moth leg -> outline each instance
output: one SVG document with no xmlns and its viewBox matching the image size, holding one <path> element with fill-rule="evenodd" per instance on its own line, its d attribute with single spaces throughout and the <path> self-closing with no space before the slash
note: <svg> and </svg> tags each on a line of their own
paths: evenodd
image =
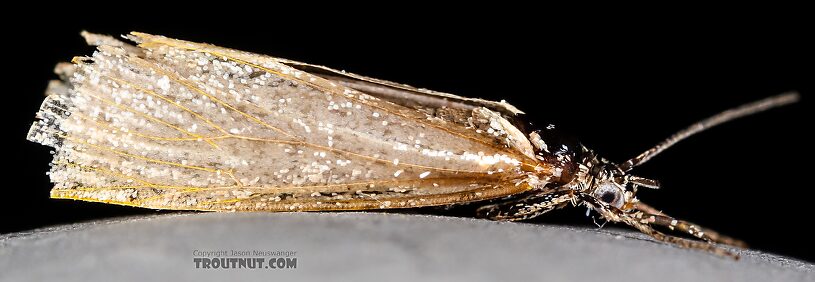
<svg viewBox="0 0 815 282">
<path fill-rule="evenodd" d="M 625 216 L 624 222 L 634 227 L 643 233 L 650 236 L 656 240 L 672 244 L 680 247 L 692 249 L 697 249 L 710 252 L 718 255 L 731 257 L 735 259 L 739 259 L 739 255 L 708 242 L 695 241 L 674 236 L 667 235 L 654 229 L 654 228 L 647 224 L 641 223 L 637 218 Z"/>
<path fill-rule="evenodd" d="M 676 219 L 672 217 L 662 214 L 654 214 L 643 212 L 634 212 L 634 217 L 643 223 L 666 227 L 671 230 L 675 230 L 689 234 L 695 237 L 709 242 L 718 243 L 744 248 L 747 245 L 742 241 L 726 236 L 720 234 L 714 231 L 686 221 Z"/>
<path fill-rule="evenodd" d="M 740 258 L 737 254 L 715 245 L 709 241 L 697 241 L 669 235 L 663 233 L 653 228 L 650 224 L 655 224 L 649 219 L 637 215 L 640 214 L 647 214 L 656 216 L 656 214 L 646 213 L 640 210 L 653 209 L 646 205 L 640 206 L 635 206 L 635 211 L 628 213 L 606 204 L 591 195 L 581 193 L 577 195 L 578 198 L 591 206 L 599 207 L 599 212 L 608 220 L 615 222 L 621 222 L 633 227 L 658 241 L 669 243 L 678 247 L 701 250 L 713 253 L 717 255 L 730 257 L 736 259 Z M 656 210 L 659 216 L 669 217 Z"/>
<path fill-rule="evenodd" d="M 516 221 L 530 219 L 552 210 L 562 207 L 576 198 L 571 191 L 565 190 L 563 191 L 551 191 L 534 194 L 522 198 L 509 200 L 494 204 L 487 205 L 480 207 L 476 210 L 477 217 L 501 221 Z"/>
<path fill-rule="evenodd" d="M 638 202 L 634 204 L 634 208 L 637 210 L 647 213 L 659 215 L 668 216 L 665 214 L 661 211 L 656 209 L 649 205 L 642 202 Z"/>
</svg>

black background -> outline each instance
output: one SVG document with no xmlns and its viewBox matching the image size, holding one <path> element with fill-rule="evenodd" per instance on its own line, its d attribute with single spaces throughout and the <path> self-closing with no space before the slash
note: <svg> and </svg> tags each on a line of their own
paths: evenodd
<svg viewBox="0 0 815 282">
<path fill-rule="evenodd" d="M 811 116 L 815 49 L 805 26 L 813 26 L 792 14 L 770 19 L 763 16 L 701 22 L 697 16 L 685 15 L 667 18 L 657 14 L 647 18 L 579 16 L 553 19 L 558 11 L 515 13 L 499 11 L 476 15 L 465 13 L 420 13 L 404 16 L 373 12 L 364 16 L 339 14 L 327 18 L 306 16 L 307 12 L 256 11 L 264 16 L 221 17 L 226 11 L 213 10 L 204 16 L 179 19 L 175 13 L 150 12 L 140 17 L 122 15 L 102 18 L 91 12 L 66 11 L 55 21 L 53 15 L 33 15 L 23 22 L 38 21 L 38 25 L 6 25 L 4 59 L 3 103 L 5 127 L 4 190 L 0 207 L 0 232 L 5 233 L 82 220 L 159 212 L 118 206 L 48 199 L 50 184 L 46 175 L 52 149 L 24 140 L 56 63 L 92 52 L 78 35 L 82 29 L 100 33 L 121 34 L 134 30 L 268 54 L 343 69 L 357 73 L 466 96 L 508 101 L 529 114 L 529 119 L 539 125 L 554 124 L 578 137 L 583 143 L 611 160 L 625 161 L 691 123 L 733 106 L 790 90 L 798 90 L 804 95 L 801 103 L 729 123 L 689 139 L 635 170 L 636 174 L 662 181 L 661 191 L 640 191 L 639 198 L 666 212 L 747 241 L 754 248 L 815 262 L 810 230 L 813 187 L 810 180 Z M 594 225 L 581 208 L 552 213 L 535 221 Z"/>
</svg>

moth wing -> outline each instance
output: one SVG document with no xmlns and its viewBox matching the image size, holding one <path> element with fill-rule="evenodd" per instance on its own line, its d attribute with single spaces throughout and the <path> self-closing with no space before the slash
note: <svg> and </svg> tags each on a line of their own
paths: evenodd
<svg viewBox="0 0 815 282">
<path fill-rule="evenodd" d="M 528 184 L 493 178 L 459 178 L 455 179 L 401 180 L 371 181 L 364 183 L 277 187 L 186 187 L 182 189 L 168 189 L 148 185 L 121 187 L 85 187 L 74 189 L 55 189 L 51 192 L 52 197 L 157 209 L 215 211 L 317 211 L 340 210 L 364 210 L 406 208 L 467 203 L 512 195 L 532 189 Z M 128 193 L 124 196 L 117 196 L 123 192 Z"/>
<path fill-rule="evenodd" d="M 323 66 L 305 63 L 281 58 L 271 57 L 281 63 L 299 69 L 335 82 L 346 87 L 354 89 L 384 100 L 403 106 L 416 109 L 442 119 L 465 126 L 470 126 L 465 118 L 480 118 L 486 116 L 500 124 L 509 140 L 506 144 L 534 160 L 532 145 L 528 141 L 525 129 L 526 123 L 523 119 L 523 112 L 505 101 L 493 101 L 477 98 L 464 97 L 453 94 L 415 87 L 408 85 L 360 75 Z"/>
<path fill-rule="evenodd" d="M 542 169 L 521 145 L 527 139 L 512 135 L 515 128 L 497 112 L 484 107 L 474 107 L 464 121 L 400 105 L 289 66 L 267 56 L 134 32 L 129 38 L 141 44 L 136 47 L 106 36 L 85 36 L 100 46 L 91 58 L 75 58 L 75 65 L 64 67 L 65 81 L 53 83 L 27 138 L 56 148 L 50 177 L 55 184 L 51 196 L 162 209 L 220 210 L 337 210 L 391 208 L 448 204 L 501 197 L 529 189 L 529 171 Z"/>
<path fill-rule="evenodd" d="M 470 98 L 448 93 L 415 87 L 405 84 L 364 76 L 349 72 L 338 70 L 324 66 L 311 64 L 280 58 L 275 58 L 279 62 L 323 77 L 327 79 L 339 82 L 346 86 L 404 106 L 418 108 L 440 108 L 445 107 L 471 110 L 479 107 L 483 107 L 504 114 L 509 120 L 525 113 L 505 101 L 498 102 L 477 98 Z"/>
</svg>

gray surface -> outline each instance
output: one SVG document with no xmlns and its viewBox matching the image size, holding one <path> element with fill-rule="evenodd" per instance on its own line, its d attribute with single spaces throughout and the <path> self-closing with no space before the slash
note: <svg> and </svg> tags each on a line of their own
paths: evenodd
<svg viewBox="0 0 815 282">
<path fill-rule="evenodd" d="M 121 281 L 226 280 L 258 278 L 268 281 L 335 279 L 354 281 L 383 281 L 402 280 L 425 281 L 654 281 L 815 281 L 815 268 L 812 264 L 751 251 L 740 251 L 743 259 L 736 261 L 701 252 L 682 249 L 654 242 L 639 234 L 627 230 L 607 228 L 600 230 L 536 224 L 504 223 L 481 220 L 430 216 L 368 213 L 192 213 L 108 220 L 68 225 L 0 236 L 0 281 L 56 280 L 63 281 Z M 297 269 L 195 269 L 192 251 L 197 250 L 294 250 L 298 260 Z"/>
</svg>

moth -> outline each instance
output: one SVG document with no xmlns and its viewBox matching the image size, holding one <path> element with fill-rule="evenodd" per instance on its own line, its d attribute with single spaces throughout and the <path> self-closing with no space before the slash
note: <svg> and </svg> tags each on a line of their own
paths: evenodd
<svg viewBox="0 0 815 282">
<path fill-rule="evenodd" d="M 659 182 L 628 173 L 675 143 L 705 129 L 733 119 L 797 101 L 798 93 L 787 93 L 729 110 L 688 127 L 631 160 L 618 164 L 602 158 L 578 142 L 567 142 L 551 127 L 529 131 L 521 120 L 523 112 L 508 103 L 463 97 L 358 75 L 321 66 L 210 45 L 136 32 L 123 36 L 125 40 L 83 32 L 85 40 L 98 48 L 93 55 L 58 64 L 55 70 L 61 79 L 50 82 L 45 98 L 27 139 L 55 148 L 51 169 L 52 198 L 81 200 L 156 209 L 214 211 L 324 211 L 392 209 L 476 203 L 478 217 L 511 221 L 528 219 L 568 205 L 587 206 L 609 221 L 627 224 L 660 241 L 726 255 L 734 254 L 712 243 L 741 246 L 742 242 L 667 215 L 636 199 L 637 188 L 659 188 Z M 656 227 L 673 230 L 695 240 L 665 234 Z"/>
</svg>

